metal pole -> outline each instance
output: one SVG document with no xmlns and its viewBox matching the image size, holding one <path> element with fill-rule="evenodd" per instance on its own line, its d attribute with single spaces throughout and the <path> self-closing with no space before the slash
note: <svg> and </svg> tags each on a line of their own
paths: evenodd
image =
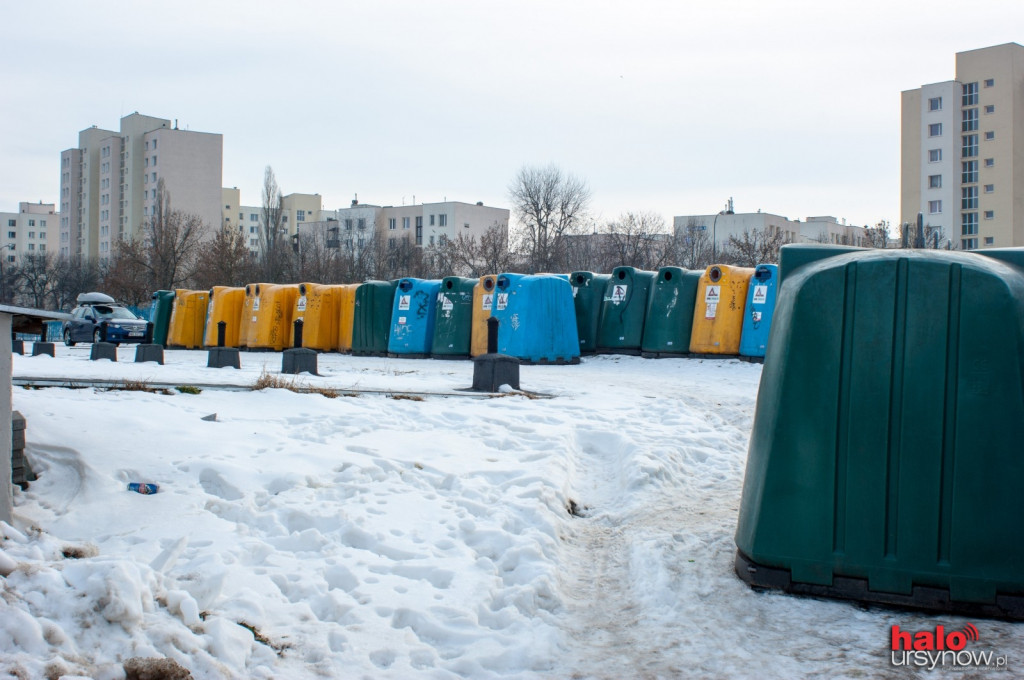
<svg viewBox="0 0 1024 680">
<path fill-rule="evenodd" d="M 303 319 L 295 319 L 294 326 L 294 338 L 293 347 L 301 349 L 302 345 Z"/>
<path fill-rule="evenodd" d="M 225 347 L 226 326 L 226 322 L 222 320 L 217 323 L 217 347 Z"/>
<path fill-rule="evenodd" d="M 499 320 L 493 316 L 488 318 L 487 323 L 487 354 L 496 354 L 498 350 L 498 336 Z"/>
</svg>

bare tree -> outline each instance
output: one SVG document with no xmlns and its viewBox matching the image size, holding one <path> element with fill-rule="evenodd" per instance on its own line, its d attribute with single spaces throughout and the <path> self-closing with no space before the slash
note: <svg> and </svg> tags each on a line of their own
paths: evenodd
<svg viewBox="0 0 1024 680">
<path fill-rule="evenodd" d="M 139 241 L 122 241 L 109 260 L 101 266 L 100 279 L 103 290 L 118 300 L 131 305 L 140 306 L 149 301 L 154 290 L 173 290 L 181 285 L 162 286 L 153 284 L 152 272 L 144 265 L 145 253 Z"/>
<path fill-rule="evenodd" d="M 45 308 L 48 304 L 55 303 L 55 297 L 54 293 L 59 280 L 57 274 L 58 260 L 57 256 L 51 253 L 39 253 L 24 256 L 17 270 L 19 291 L 22 303 L 35 308 Z"/>
<path fill-rule="evenodd" d="M 476 278 L 489 274 L 511 271 L 516 268 L 516 260 L 508 247 L 508 233 L 506 227 L 496 224 L 491 227 L 478 239 L 474 236 L 466 236 L 460 233 L 455 239 L 446 240 L 438 249 L 442 252 L 443 260 L 448 269 L 448 275 L 464 276 Z"/>
<path fill-rule="evenodd" d="M 766 263 L 778 263 L 780 247 L 789 241 L 781 229 L 768 227 L 764 230 L 745 231 L 739 236 L 730 235 L 721 259 L 725 262 L 745 267 L 754 267 L 759 264 Z"/>
<path fill-rule="evenodd" d="M 257 279 L 255 261 L 247 246 L 244 234 L 233 229 L 220 229 L 202 249 L 196 260 L 192 284 L 197 289 L 207 289 L 216 285 L 229 286 L 242 286 Z"/>
<path fill-rule="evenodd" d="M 259 239 L 261 272 L 263 280 L 271 282 L 279 281 L 284 273 L 288 256 L 285 250 L 285 243 L 283 223 L 284 210 L 282 193 L 278 185 L 272 168 L 268 165 L 265 169 L 258 234 Z"/>
<path fill-rule="evenodd" d="M 693 217 L 690 217 L 686 225 L 677 229 L 669 246 L 670 251 L 666 259 L 681 267 L 693 270 L 703 270 L 712 263 L 714 252 L 712 241 L 706 226 Z"/>
<path fill-rule="evenodd" d="M 621 266 L 629 266 L 641 269 L 653 270 L 662 266 L 666 262 L 668 236 L 663 217 L 653 212 L 627 212 L 604 228 L 605 238 L 601 240 L 606 259 L 613 263 L 610 267 Z"/>
<path fill-rule="evenodd" d="M 865 227 L 863 243 L 865 247 L 883 249 L 889 247 L 890 231 L 890 221 L 882 219 L 872 227 Z"/>
<path fill-rule="evenodd" d="M 532 271 L 558 271 L 564 268 L 567 260 L 567 235 L 583 233 L 591 192 L 583 180 L 564 173 L 555 165 L 544 167 L 523 167 L 517 174 L 509 188 L 513 211 L 522 231 L 519 236 L 521 249 L 527 258 L 526 266 Z"/>
<path fill-rule="evenodd" d="M 70 311 L 74 305 L 78 294 L 95 290 L 99 287 L 101 276 L 100 268 L 95 261 L 86 259 L 79 255 L 69 257 L 63 256 L 58 258 L 54 273 L 56 279 L 52 292 L 52 305 L 55 310 Z"/>
</svg>

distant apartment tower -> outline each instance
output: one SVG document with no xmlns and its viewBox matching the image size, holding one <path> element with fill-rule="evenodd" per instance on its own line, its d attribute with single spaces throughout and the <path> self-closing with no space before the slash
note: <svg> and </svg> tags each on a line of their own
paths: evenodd
<svg viewBox="0 0 1024 680">
<path fill-rule="evenodd" d="M 137 236 L 145 221 L 153 215 L 160 181 L 169 196 L 172 209 L 198 216 L 212 231 L 222 224 L 221 194 L 223 155 L 223 136 L 218 134 L 181 130 L 169 120 L 141 115 L 137 112 L 121 118 L 118 132 L 92 127 L 80 132 L 78 146 L 61 153 L 59 254 L 66 256 L 80 256 L 90 259 L 110 257 L 119 239 Z"/>
<path fill-rule="evenodd" d="M 17 213 L 0 212 L 0 224 L 4 228 L 0 232 L 0 255 L 5 263 L 16 263 L 22 255 L 43 255 L 56 252 L 54 248 L 57 242 L 60 216 L 55 210 L 55 204 L 21 202 Z"/>
<path fill-rule="evenodd" d="M 263 206 L 241 206 L 240 190 L 236 188 L 222 188 L 222 224 L 225 229 L 238 230 L 243 236 L 250 251 L 256 253 L 261 250 L 260 233 L 263 216 Z M 288 239 L 297 232 L 301 224 L 321 222 L 322 198 L 319 194 L 307 194 L 293 193 L 282 197 L 281 237 Z"/>
<path fill-rule="evenodd" d="M 914 224 L 920 212 L 926 226 L 938 227 L 964 250 L 991 247 L 1024 246 L 1024 48 L 1016 42 L 957 53 L 955 79 L 901 92 L 901 222 Z"/>
</svg>

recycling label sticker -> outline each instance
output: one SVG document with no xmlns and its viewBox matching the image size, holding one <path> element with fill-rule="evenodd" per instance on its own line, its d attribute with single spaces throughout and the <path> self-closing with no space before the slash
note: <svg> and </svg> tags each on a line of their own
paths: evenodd
<svg viewBox="0 0 1024 680">
<path fill-rule="evenodd" d="M 717 307 L 717 302 L 709 302 L 706 306 L 705 319 L 713 319 L 716 317 Z"/>
<path fill-rule="evenodd" d="M 260 308 L 260 299 L 259 297 L 255 297 L 253 301 L 253 305 L 252 307 L 253 311 L 258 311 Z"/>
<path fill-rule="evenodd" d="M 297 310 L 301 312 L 306 310 L 307 300 L 306 296 L 302 296 L 298 298 L 297 306 Z"/>
<path fill-rule="evenodd" d="M 756 311 L 752 312 L 752 321 L 755 322 L 760 322 L 762 318 L 762 313 L 759 311 Z"/>
<path fill-rule="evenodd" d="M 484 294 L 482 297 L 482 310 L 486 311 L 490 311 L 492 309 L 493 301 L 493 294 Z"/>
<path fill-rule="evenodd" d="M 442 305 L 442 309 L 448 311 L 453 310 L 454 306 L 451 300 L 447 296 L 442 294 L 440 297 Z"/>
<path fill-rule="evenodd" d="M 398 309 L 401 311 L 406 311 L 410 310 L 410 295 L 401 295 L 399 300 L 399 304 Z"/>
<path fill-rule="evenodd" d="M 627 296 L 628 286 L 621 284 L 614 284 L 612 294 L 611 301 L 616 304 L 624 302 Z"/>
<path fill-rule="evenodd" d="M 705 297 L 705 301 L 708 305 L 717 304 L 720 300 L 720 285 L 708 285 L 706 288 Z"/>
<path fill-rule="evenodd" d="M 767 296 L 767 285 L 755 285 L 752 300 L 752 304 L 765 304 Z"/>
<path fill-rule="evenodd" d="M 506 309 L 508 300 L 508 293 L 499 293 L 497 296 L 497 310 L 502 311 Z"/>
<path fill-rule="evenodd" d="M 406 323 L 406 318 L 405 316 L 402 316 L 398 317 L 398 324 L 401 325 L 405 325 Z"/>
</svg>

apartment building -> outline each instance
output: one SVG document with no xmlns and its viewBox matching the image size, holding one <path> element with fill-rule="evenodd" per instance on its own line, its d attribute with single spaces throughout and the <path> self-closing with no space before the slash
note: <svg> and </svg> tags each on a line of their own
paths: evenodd
<svg viewBox="0 0 1024 680">
<path fill-rule="evenodd" d="M 225 229 L 236 229 L 242 233 L 250 252 L 257 253 L 260 249 L 260 229 L 263 207 L 241 205 L 240 191 L 236 187 L 222 189 L 222 201 L 223 207 L 221 223 Z M 301 225 L 307 223 L 316 223 L 322 221 L 322 197 L 318 194 L 309 194 L 293 193 L 282 197 L 281 234 L 282 238 L 289 238 L 297 233 Z"/>
<path fill-rule="evenodd" d="M 721 252 L 728 244 L 730 236 L 740 238 L 745 234 L 782 232 L 787 243 L 825 243 L 860 246 L 864 244 L 865 228 L 848 224 L 844 221 L 831 216 L 811 216 L 804 221 L 791 220 L 787 217 L 764 212 L 748 213 L 723 212 L 719 214 L 675 216 L 673 220 L 674 233 L 678 237 L 693 231 L 699 232 L 707 237 L 717 252 Z"/>
<path fill-rule="evenodd" d="M 956 53 L 955 79 L 901 92 L 901 222 L 915 224 L 920 212 L 927 227 L 938 227 L 965 250 L 992 247 L 1024 246 L 1024 48 L 1016 42 Z"/>
<path fill-rule="evenodd" d="M 137 235 L 145 222 L 155 214 L 158 190 L 162 181 L 172 209 L 199 216 L 213 230 L 221 225 L 223 135 L 178 129 L 170 120 L 141 115 L 137 112 L 121 118 L 118 132 L 94 126 L 80 132 L 78 146 L 61 152 L 59 251 L 61 255 L 104 259 L 110 256 L 119 239 Z"/>
<path fill-rule="evenodd" d="M 55 211 L 55 204 L 21 202 L 17 213 L 0 212 L 0 224 L 3 228 L 0 232 L 0 255 L 5 263 L 15 263 L 24 255 L 56 253 L 55 245 L 58 241 L 58 233 L 61 215 Z"/>
</svg>

